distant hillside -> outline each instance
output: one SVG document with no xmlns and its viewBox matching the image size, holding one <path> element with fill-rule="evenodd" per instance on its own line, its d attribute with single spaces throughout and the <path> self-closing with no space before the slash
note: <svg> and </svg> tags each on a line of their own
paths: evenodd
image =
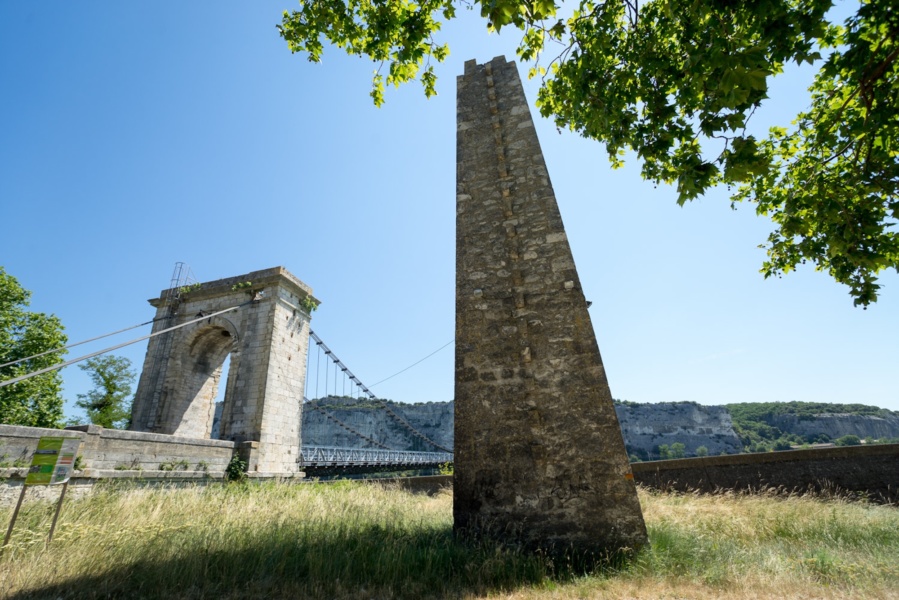
<svg viewBox="0 0 899 600">
<path fill-rule="evenodd" d="M 856 443 L 854 438 L 871 442 L 899 442 L 899 412 L 862 404 L 842 404 L 803 402 L 770 403 L 739 403 L 724 405 L 732 417 L 736 433 L 740 436 L 743 446 L 753 451 L 760 451 L 786 449 L 792 445 L 828 442 Z"/>
<path fill-rule="evenodd" d="M 622 431 L 627 451 L 633 460 L 648 460 L 661 457 L 694 456 L 698 454 L 730 454 L 743 452 L 743 446 L 733 427 L 730 415 L 723 406 L 704 406 L 691 402 L 648 404 L 617 402 L 615 407 Z M 431 446 L 391 418 L 381 407 L 380 403 L 362 399 L 328 397 L 306 403 L 303 413 L 302 443 L 306 445 L 371 448 L 376 446 L 372 441 L 394 449 L 433 450 Z M 453 447 L 454 402 L 405 404 L 388 401 L 391 408 L 427 437 L 446 447 Z"/>
<path fill-rule="evenodd" d="M 744 403 L 714 406 L 702 405 L 692 402 L 658 403 L 653 404 L 616 401 L 615 406 L 628 454 L 635 460 L 786 450 L 792 447 L 821 442 L 851 443 L 899 443 L 899 413 L 869 405 L 796 402 L 780 403 Z M 379 402 L 343 397 L 329 397 L 312 401 L 304 407 L 302 443 L 309 445 L 372 448 L 382 445 L 395 449 L 430 450 L 434 448 L 384 411 Z M 426 437 L 445 447 L 452 447 L 454 436 L 454 402 L 443 402 L 410 404 L 387 401 L 392 409 Z M 359 438 L 356 431 L 369 439 Z"/>
</svg>

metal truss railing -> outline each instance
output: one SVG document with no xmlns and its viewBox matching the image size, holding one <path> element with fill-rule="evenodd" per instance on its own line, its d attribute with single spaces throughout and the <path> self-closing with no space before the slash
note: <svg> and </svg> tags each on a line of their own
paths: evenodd
<svg viewBox="0 0 899 600">
<path fill-rule="evenodd" d="M 442 452 L 427 452 L 373 449 L 362 449 L 302 446 L 298 462 L 301 467 L 326 466 L 411 465 L 435 465 L 453 461 L 453 454 Z"/>
</svg>

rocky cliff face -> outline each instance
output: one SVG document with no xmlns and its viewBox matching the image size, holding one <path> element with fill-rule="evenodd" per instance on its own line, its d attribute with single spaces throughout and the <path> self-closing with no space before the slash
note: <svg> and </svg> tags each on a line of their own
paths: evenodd
<svg viewBox="0 0 899 600">
<path fill-rule="evenodd" d="M 825 413 L 807 417 L 792 415 L 781 415 L 773 416 L 770 420 L 770 424 L 785 432 L 796 434 L 802 436 L 815 436 L 823 433 L 833 439 L 848 435 L 855 435 L 861 438 L 871 438 L 878 439 L 899 437 L 899 416 L 889 416 L 883 417 L 864 415 L 840 414 L 832 414 Z"/>
<path fill-rule="evenodd" d="M 615 407 L 628 453 L 644 458 L 657 458 L 659 445 L 684 444 L 687 456 L 692 456 L 700 446 L 706 447 L 710 455 L 739 453 L 743 451 L 741 441 L 734 431 L 731 416 L 725 406 L 706 406 L 688 402 L 651 404 L 619 403 Z M 358 399 L 331 397 L 313 401 L 304 408 L 302 444 L 338 447 L 378 447 L 348 430 L 353 430 L 390 448 L 434 451 L 434 447 L 420 439 L 385 412 L 379 403 Z M 775 415 L 766 421 L 784 432 L 813 437 L 823 433 L 833 439 L 848 435 L 856 435 L 861 438 L 899 438 L 899 416 L 873 416 L 842 414 L 819 414 L 810 416 Z M 388 402 L 391 408 L 425 436 L 444 447 L 453 448 L 454 402 L 445 402 L 410 404 Z M 216 428 L 220 409 L 217 405 Z"/>
<path fill-rule="evenodd" d="M 690 402 L 649 404 L 623 403 L 616 404 L 616 410 L 628 452 L 644 459 L 657 456 L 659 445 L 684 444 L 686 456 L 695 456 L 697 448 L 704 446 L 710 455 L 738 453 L 742 451 L 742 445 L 734 430 L 730 415 L 725 407 L 700 405 Z"/>
<path fill-rule="evenodd" d="M 391 417 L 379 402 L 349 398 L 330 397 L 308 402 L 303 410 L 302 444 L 333 447 L 362 448 L 373 448 L 378 447 L 349 430 L 355 431 L 392 449 L 427 451 L 438 451 L 435 447 L 418 437 L 399 421 Z M 408 404 L 388 402 L 390 408 L 426 437 L 443 447 L 452 448 L 454 439 L 453 402 L 443 402 Z"/>
<path fill-rule="evenodd" d="M 616 404 L 616 412 L 621 425 L 628 452 L 645 458 L 657 455 L 658 446 L 663 444 L 684 443 L 687 455 L 693 455 L 698 447 L 705 446 L 710 454 L 737 453 L 743 449 L 734 431 L 729 414 L 724 407 L 704 406 L 686 402 L 654 404 Z M 415 436 L 391 417 L 375 403 L 345 398 L 326 398 L 307 404 L 303 414 L 303 444 L 342 447 L 375 447 L 348 429 L 354 430 L 391 448 L 401 449 L 434 450 L 429 445 Z M 390 403 L 390 407 L 426 436 L 441 445 L 451 448 L 453 444 L 454 404 L 450 402 L 412 404 Z"/>
</svg>

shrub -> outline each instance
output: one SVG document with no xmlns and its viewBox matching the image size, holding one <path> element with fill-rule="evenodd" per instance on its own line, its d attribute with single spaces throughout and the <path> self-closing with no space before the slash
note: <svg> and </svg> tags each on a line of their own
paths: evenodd
<svg viewBox="0 0 899 600">
<path fill-rule="evenodd" d="M 855 435 L 846 435 L 836 439 L 834 442 L 837 446 L 851 446 L 860 445 L 861 441 L 859 437 Z"/>
<path fill-rule="evenodd" d="M 247 468 L 247 462 L 240 459 L 239 455 L 235 454 L 230 461 L 225 470 L 226 480 L 230 482 L 242 482 L 246 480 L 247 476 L 246 472 Z"/>
</svg>

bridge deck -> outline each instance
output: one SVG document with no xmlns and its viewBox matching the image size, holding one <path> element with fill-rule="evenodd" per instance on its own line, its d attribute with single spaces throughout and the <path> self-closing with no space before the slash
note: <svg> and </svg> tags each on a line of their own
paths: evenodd
<svg viewBox="0 0 899 600">
<path fill-rule="evenodd" d="M 310 446 L 302 446 L 298 463 L 301 468 L 312 467 L 369 466 L 392 466 L 412 468 L 424 468 L 437 466 L 441 464 L 453 461 L 453 454 L 444 452 L 426 452 L 391 450 L 343 448 Z"/>
</svg>

